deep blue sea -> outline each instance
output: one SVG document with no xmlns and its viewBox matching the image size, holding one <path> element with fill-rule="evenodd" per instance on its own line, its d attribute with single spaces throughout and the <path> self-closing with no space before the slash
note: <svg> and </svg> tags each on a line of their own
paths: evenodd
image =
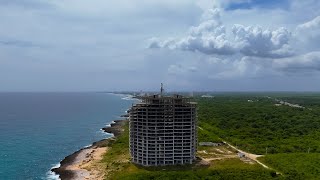
<svg viewBox="0 0 320 180">
<path fill-rule="evenodd" d="M 99 130 L 113 121 L 120 118 L 135 100 L 128 98 L 124 95 L 118 95 L 103 93 L 0 93 L 0 179 L 6 180 L 17 179 L 25 180 L 32 179 L 52 179 L 57 178 L 49 171 L 52 167 L 58 165 L 61 160 L 66 156 L 93 142 L 112 136 Z"/>
</svg>

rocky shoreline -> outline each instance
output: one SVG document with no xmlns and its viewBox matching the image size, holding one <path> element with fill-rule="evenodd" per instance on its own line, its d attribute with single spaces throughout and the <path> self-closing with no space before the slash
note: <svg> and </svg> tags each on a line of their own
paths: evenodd
<svg viewBox="0 0 320 180">
<path fill-rule="evenodd" d="M 105 132 L 110 133 L 114 135 L 114 137 L 109 138 L 98 141 L 93 143 L 91 146 L 83 148 L 64 158 L 60 163 L 60 167 L 51 169 L 51 171 L 55 173 L 59 176 L 61 180 L 77 179 L 81 179 L 90 175 L 90 174 L 86 169 L 82 169 L 81 166 L 85 163 L 87 163 L 92 160 L 96 160 L 100 158 L 93 158 L 99 150 L 101 153 L 101 151 L 105 152 L 107 149 L 111 141 L 112 141 L 117 137 L 124 131 L 123 126 L 128 120 L 114 120 L 110 125 L 110 127 L 105 127 L 101 129 L 105 131 Z M 103 156 L 100 154 L 99 152 L 99 156 Z M 95 180 L 98 177 L 94 177 Z M 80 167 L 79 169 L 79 165 L 80 163 Z M 77 166 L 77 168 L 74 167 Z"/>
<path fill-rule="evenodd" d="M 107 133 L 113 134 L 116 138 L 118 136 L 124 131 L 123 126 L 128 120 L 114 120 L 113 123 L 110 124 L 110 127 L 106 127 L 102 128 L 103 131 Z"/>
</svg>

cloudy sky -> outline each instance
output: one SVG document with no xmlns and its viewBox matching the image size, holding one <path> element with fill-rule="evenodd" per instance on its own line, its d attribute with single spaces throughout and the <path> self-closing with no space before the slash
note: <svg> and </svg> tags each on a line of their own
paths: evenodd
<svg viewBox="0 0 320 180">
<path fill-rule="evenodd" d="M 93 0 L 0 0 L 0 91 L 92 91 L 115 90 L 157 90 L 162 81 L 168 90 L 203 91 L 320 91 L 320 0 L 174 0 L 119 0 L 115 1 Z"/>
</svg>

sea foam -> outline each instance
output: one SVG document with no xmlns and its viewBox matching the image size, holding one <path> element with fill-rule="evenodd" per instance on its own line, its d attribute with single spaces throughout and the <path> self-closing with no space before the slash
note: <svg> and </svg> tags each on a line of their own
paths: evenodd
<svg viewBox="0 0 320 180">
<path fill-rule="evenodd" d="M 59 174 L 58 176 L 55 172 L 51 171 L 51 169 L 58 168 L 62 165 L 59 163 L 55 165 L 45 174 L 47 175 L 45 179 L 48 180 L 61 180 L 59 176 Z"/>
</svg>

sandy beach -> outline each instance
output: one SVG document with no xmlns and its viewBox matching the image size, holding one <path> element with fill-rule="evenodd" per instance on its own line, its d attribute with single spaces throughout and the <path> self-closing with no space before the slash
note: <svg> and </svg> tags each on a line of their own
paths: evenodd
<svg viewBox="0 0 320 180">
<path fill-rule="evenodd" d="M 105 132 L 113 134 L 115 136 L 110 138 L 101 140 L 102 141 L 95 142 L 90 146 L 82 149 L 66 157 L 60 162 L 61 166 L 57 168 L 51 170 L 60 176 L 61 180 L 94 180 L 102 180 L 105 176 L 103 168 L 103 164 L 101 162 L 105 153 L 107 153 L 109 144 L 112 141 L 123 132 L 123 126 L 127 120 L 116 120 L 109 126 L 111 127 L 106 127 L 102 128 Z"/>
<path fill-rule="evenodd" d="M 106 153 L 108 148 L 106 147 L 93 147 L 91 148 L 82 150 L 77 156 L 72 164 L 66 166 L 65 170 L 73 171 L 74 175 L 72 179 L 76 179 L 80 180 L 91 179 L 101 180 L 104 179 L 104 175 L 102 169 L 101 171 L 102 165 L 98 162 L 103 159 L 103 154 L 105 154 Z"/>
</svg>

